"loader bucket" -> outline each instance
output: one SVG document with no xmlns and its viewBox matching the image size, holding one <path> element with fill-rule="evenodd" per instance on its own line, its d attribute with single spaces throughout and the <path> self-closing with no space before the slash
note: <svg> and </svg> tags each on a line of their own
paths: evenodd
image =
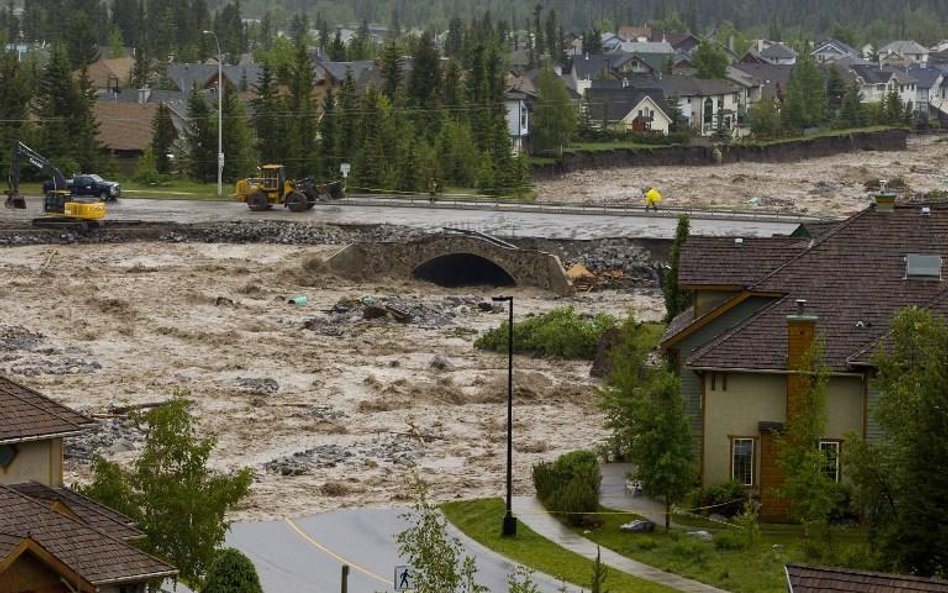
<svg viewBox="0 0 948 593">
<path fill-rule="evenodd" d="M 11 209 L 26 209 L 26 201 L 23 195 L 11 192 L 7 192 L 7 197 L 4 204 L 6 208 Z"/>
</svg>

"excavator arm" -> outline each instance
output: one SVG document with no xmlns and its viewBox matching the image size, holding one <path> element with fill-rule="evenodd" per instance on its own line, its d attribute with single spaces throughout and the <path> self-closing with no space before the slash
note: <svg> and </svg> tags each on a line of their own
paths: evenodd
<svg viewBox="0 0 948 593">
<path fill-rule="evenodd" d="M 25 159 L 32 165 L 52 178 L 54 192 L 67 190 L 67 183 L 61 170 L 40 154 L 22 142 L 18 141 L 13 146 L 11 162 L 8 178 L 8 189 L 6 193 L 7 197 L 5 203 L 6 208 L 26 209 L 25 197 L 19 193 L 19 185 L 21 176 L 20 159 Z"/>
</svg>

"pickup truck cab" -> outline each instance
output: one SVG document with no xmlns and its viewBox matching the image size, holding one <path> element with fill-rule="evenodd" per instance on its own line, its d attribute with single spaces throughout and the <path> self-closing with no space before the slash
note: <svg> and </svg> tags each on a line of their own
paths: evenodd
<svg viewBox="0 0 948 593">
<path fill-rule="evenodd" d="M 119 198 L 121 194 L 120 183 L 104 180 L 101 176 L 94 174 L 77 174 L 72 177 L 74 178 L 66 180 L 66 186 L 72 195 L 79 196 L 88 196 L 97 197 L 103 201 L 113 201 Z M 52 182 L 48 181 L 44 183 L 44 193 L 53 189 Z"/>
</svg>

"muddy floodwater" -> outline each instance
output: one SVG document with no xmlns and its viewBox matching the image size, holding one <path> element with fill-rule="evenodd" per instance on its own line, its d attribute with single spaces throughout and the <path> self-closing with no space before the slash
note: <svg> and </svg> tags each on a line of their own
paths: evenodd
<svg viewBox="0 0 948 593">
<path fill-rule="evenodd" d="M 189 396 L 200 433 L 219 439 L 211 463 L 220 469 L 250 466 L 257 473 L 250 497 L 234 516 L 238 519 L 288 516 L 339 507 L 406 502 L 408 480 L 414 472 L 429 482 L 436 499 L 503 495 L 505 462 L 506 356 L 473 349 L 476 335 L 499 324 L 506 315 L 487 304 L 497 290 L 486 287 L 441 288 L 426 283 L 401 281 L 360 284 L 328 276 L 320 260 L 339 248 L 264 245 L 131 243 L 127 244 L 5 248 L 0 265 L 0 372 L 99 419 L 100 430 L 68 444 L 67 482 L 86 480 L 94 452 L 127 463 L 142 447 L 142 433 L 122 411 L 136 405 L 160 402 L 179 392 Z M 577 448 L 597 446 L 605 437 L 588 362 L 515 357 L 515 491 L 529 494 L 531 464 Z M 642 319 L 659 319 L 663 312 L 658 288 L 631 288 L 556 298 L 535 290 L 504 288 L 515 296 L 517 317 L 570 303 L 583 312 L 622 315 L 631 309 Z M 388 306 L 411 313 L 408 321 L 366 313 Z"/>
</svg>

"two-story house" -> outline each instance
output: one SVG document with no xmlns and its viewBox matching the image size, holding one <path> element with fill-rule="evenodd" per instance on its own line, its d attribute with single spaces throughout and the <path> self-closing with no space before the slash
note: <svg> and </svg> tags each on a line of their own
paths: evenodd
<svg viewBox="0 0 948 593">
<path fill-rule="evenodd" d="M 801 363 L 803 355 L 817 338 L 824 343 L 824 363 L 829 369 L 826 428 L 819 445 L 826 458 L 825 473 L 837 481 L 847 476 L 841 458 L 850 432 L 872 439 L 881 435 L 872 415 L 879 394 L 873 379 L 873 356 L 888 333 L 891 319 L 900 308 L 911 305 L 930 309 L 943 316 L 948 312 L 948 295 L 944 263 L 948 253 L 948 206 L 941 204 L 894 204 L 884 196 L 874 205 L 839 223 L 809 227 L 809 236 L 760 238 L 690 237 L 681 254 L 678 285 L 694 292 L 693 306 L 670 323 L 660 345 L 674 362 L 700 449 L 700 479 L 703 486 L 735 479 L 761 499 L 760 517 L 770 520 L 787 519 L 787 504 L 775 494 L 783 479 L 776 461 L 775 434 L 780 431 L 802 396 Z"/>
<path fill-rule="evenodd" d="M 93 421 L 25 386 L 0 375 L 0 593 L 144 593 L 147 584 L 177 575 L 174 568 L 136 548 L 134 542 L 144 538 L 129 518 L 65 488 L 63 482 L 64 439 L 73 436 L 94 425 Z"/>
<path fill-rule="evenodd" d="M 852 58 L 859 58 L 859 53 L 854 48 L 836 39 L 829 39 L 817 44 L 810 54 L 820 63 L 831 63 L 847 57 Z"/>
<path fill-rule="evenodd" d="M 878 56 L 881 64 L 907 65 L 927 62 L 929 58 L 930 50 L 917 42 L 912 40 L 900 40 L 890 42 L 878 50 Z"/>
<path fill-rule="evenodd" d="M 748 101 L 748 92 L 746 88 L 734 82 L 677 75 L 668 75 L 661 78 L 658 84 L 667 98 L 676 97 L 681 111 L 690 126 L 704 136 L 714 135 L 719 129 L 731 136 L 740 137 L 749 133 L 749 128 L 740 124 L 740 115 L 746 112 Z"/>
<path fill-rule="evenodd" d="M 607 128 L 614 131 L 629 132 L 653 132 L 667 135 L 673 122 L 668 114 L 668 110 L 663 92 L 657 85 L 657 79 L 650 77 L 636 77 L 617 81 L 595 81 L 587 92 L 585 105 L 589 110 L 588 114 L 593 126 Z"/>
</svg>

